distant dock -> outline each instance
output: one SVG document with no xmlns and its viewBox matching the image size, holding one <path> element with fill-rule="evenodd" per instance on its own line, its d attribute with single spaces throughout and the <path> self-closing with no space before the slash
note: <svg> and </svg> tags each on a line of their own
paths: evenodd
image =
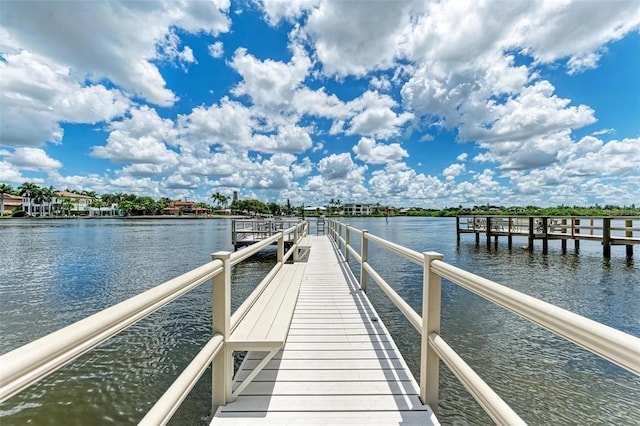
<svg viewBox="0 0 640 426">
<path fill-rule="evenodd" d="M 512 248 L 512 236 L 523 236 L 528 238 L 527 250 L 533 251 L 535 240 L 541 240 L 543 253 L 547 253 L 549 240 L 560 240 L 563 253 L 567 251 L 567 240 L 573 240 L 575 251 L 579 250 L 581 240 L 600 241 L 603 248 L 603 256 L 607 258 L 611 257 L 611 246 L 625 245 L 627 258 L 633 258 L 634 245 L 640 244 L 640 217 L 579 217 L 535 216 L 488 216 L 462 215 L 456 217 L 457 241 L 460 242 L 461 234 L 471 233 L 475 234 L 476 244 L 480 244 L 481 235 L 485 235 L 487 245 L 491 244 L 492 237 L 496 244 L 500 236 L 506 236 L 509 248 Z"/>
<path fill-rule="evenodd" d="M 301 220 L 297 218 L 287 218 L 283 219 L 269 218 L 260 218 L 256 219 L 234 219 L 232 222 L 232 242 L 234 250 L 257 243 L 282 232 L 289 228 L 300 224 Z M 293 241 L 297 241 L 298 236 L 292 234 L 287 236 L 284 242 L 285 246 L 291 246 Z"/>
</svg>

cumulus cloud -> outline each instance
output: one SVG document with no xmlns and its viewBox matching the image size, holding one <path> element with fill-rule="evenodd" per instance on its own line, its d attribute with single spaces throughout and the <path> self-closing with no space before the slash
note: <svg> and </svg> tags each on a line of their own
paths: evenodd
<svg viewBox="0 0 640 426">
<path fill-rule="evenodd" d="M 38 148 L 24 147 L 22 148 L 16 148 L 13 153 L 5 155 L 4 157 L 7 163 L 11 164 L 19 169 L 35 171 L 51 171 L 62 167 L 62 163 L 59 161 L 48 156 L 48 154 L 43 150 Z"/>
<path fill-rule="evenodd" d="M 64 132 L 59 122 L 91 124 L 112 119 L 125 113 L 131 104 L 118 89 L 108 89 L 101 85 L 83 86 L 74 79 L 70 69 L 27 51 L 22 51 L 18 53 L 3 55 L 4 61 L 0 61 L 0 72 L 3 77 L 0 81 L 0 102 L 3 118 L 0 122 L 0 138 L 3 144 L 10 146 L 40 146 L 46 142 L 61 143 Z"/>
<path fill-rule="evenodd" d="M 94 157 L 110 159 L 115 162 L 145 163 L 170 165 L 178 163 L 178 155 L 166 146 L 175 140 L 176 132 L 172 121 L 160 118 L 154 109 L 145 106 L 140 108 L 131 110 L 131 116 L 123 121 L 113 122 L 110 126 L 110 132 L 105 146 L 94 146 L 91 152 Z"/>
<path fill-rule="evenodd" d="M 224 52 L 224 47 L 222 42 L 218 41 L 208 46 L 208 51 L 211 56 L 215 58 L 220 58 L 223 56 Z"/>
<path fill-rule="evenodd" d="M 236 50 L 230 64 L 244 79 L 232 89 L 232 93 L 237 96 L 247 95 L 255 105 L 276 109 L 286 109 L 290 107 L 290 103 L 295 91 L 304 80 L 309 70 L 311 63 L 304 50 L 294 46 L 294 53 L 290 62 L 286 63 L 269 59 L 261 61 L 249 54 L 245 48 L 240 48 Z"/>
<path fill-rule="evenodd" d="M 98 2 L 53 2 L 49 1 L 29 2 L 6 2 L 3 6 L 3 20 L 2 25 L 22 48 L 64 64 L 76 72 L 80 81 L 86 76 L 97 82 L 105 77 L 115 84 L 156 104 L 164 106 L 172 105 L 176 99 L 175 94 L 167 88 L 165 82 L 153 60 L 171 58 L 173 54 L 189 61 L 193 57 L 186 48 L 179 52 L 171 47 L 171 39 L 172 28 L 180 28 L 191 33 L 203 32 L 215 35 L 229 30 L 228 12 L 229 0 L 218 0 L 210 2 L 168 1 L 139 3 L 122 1 Z M 96 35 L 100 36 L 100 49 L 96 45 Z"/>
<path fill-rule="evenodd" d="M 333 154 L 320 160 L 318 164 L 318 169 L 323 179 L 330 181 L 339 180 L 343 180 L 347 181 L 355 179 L 357 181 L 361 181 L 362 172 L 366 170 L 366 166 L 358 167 L 353 161 L 349 153 L 343 153 L 341 154 Z"/>
<path fill-rule="evenodd" d="M 409 156 L 408 152 L 397 143 L 387 144 L 389 145 L 379 144 L 373 139 L 363 137 L 359 141 L 357 145 L 353 147 L 353 150 L 359 160 L 372 164 L 383 164 L 395 161 L 399 161 L 403 158 Z"/>
<path fill-rule="evenodd" d="M 386 69 L 392 66 L 397 53 L 397 45 L 402 42 L 403 30 L 410 22 L 411 12 L 422 3 L 409 1 L 395 2 L 333 2 L 323 1 L 316 7 L 310 10 L 302 32 L 310 39 L 317 57 L 321 64 L 324 74 L 341 76 L 352 75 L 361 76 L 374 69 Z"/>
</svg>

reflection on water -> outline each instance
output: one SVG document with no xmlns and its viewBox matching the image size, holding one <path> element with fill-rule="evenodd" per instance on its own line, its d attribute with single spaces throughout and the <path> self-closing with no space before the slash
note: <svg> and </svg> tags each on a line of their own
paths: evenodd
<svg viewBox="0 0 640 426">
<path fill-rule="evenodd" d="M 97 220 L 0 220 L 0 354 L 8 351 L 134 295 L 209 261 L 211 252 L 231 249 L 229 220 L 137 220 L 105 219 Z M 446 341 L 530 424 L 640 424 L 640 379 L 450 283 L 443 282 L 442 333 Z M 44 424 L 136 424 L 211 336 L 211 288 L 205 283 L 108 342 L 0 406 L 1 425 Z M 624 260 L 624 248 L 614 247 L 612 260 L 603 260 L 600 246 L 583 242 L 578 256 L 570 248 L 565 255 L 551 241 L 548 255 L 543 255 L 537 246 L 533 254 L 521 248 L 527 239 L 515 240 L 511 250 L 503 243 L 476 246 L 472 235 L 463 235 L 461 244 L 457 246 L 454 219 L 415 218 L 354 219 L 344 222 L 418 251 L 439 251 L 447 262 L 639 337 L 640 279 L 637 262 Z M 420 313 L 422 270 L 414 264 L 394 258 L 370 244 L 369 261 L 416 310 Z M 486 424 L 491 422 L 447 369 L 442 367 L 439 417 L 443 424 Z M 415 375 L 419 367 L 419 335 L 371 281 L 368 293 Z M 234 268 L 232 299 L 234 310 L 275 262 L 272 254 L 253 258 Z M 208 371 L 173 419 L 174 424 L 203 424 L 210 408 L 211 375 Z M 355 274 L 360 269 L 351 263 Z"/>
</svg>

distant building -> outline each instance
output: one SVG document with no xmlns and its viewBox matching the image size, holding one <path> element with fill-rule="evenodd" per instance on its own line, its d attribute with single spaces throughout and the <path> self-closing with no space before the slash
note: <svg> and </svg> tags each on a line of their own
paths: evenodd
<svg viewBox="0 0 640 426">
<path fill-rule="evenodd" d="M 62 211 L 62 204 L 66 198 L 69 202 L 71 207 L 70 210 L 72 214 L 83 215 L 89 215 L 89 207 L 94 198 L 86 195 L 65 191 L 57 191 L 50 203 L 49 207 L 53 206 L 59 210 L 53 212 L 57 214 Z"/>
<path fill-rule="evenodd" d="M 34 197 L 22 197 L 22 209 L 27 212 L 32 216 L 42 216 L 63 215 L 67 213 L 75 215 L 89 215 L 89 206 L 94 198 L 86 195 L 65 191 L 56 191 L 50 201 L 43 201 L 36 203 Z"/>
<path fill-rule="evenodd" d="M 324 214 L 326 213 L 326 209 L 325 207 L 305 206 L 304 209 L 305 214 L 315 214 L 317 213 Z"/>
<path fill-rule="evenodd" d="M 89 216 L 93 217 L 116 216 L 122 215 L 122 212 L 118 210 L 117 206 L 114 202 L 110 207 L 89 207 L 88 214 L 89 212 Z"/>
<path fill-rule="evenodd" d="M 163 209 L 162 213 L 166 215 L 205 215 L 210 213 L 210 209 L 196 205 L 196 203 L 191 201 L 177 201 L 172 205 L 168 206 Z"/>
<path fill-rule="evenodd" d="M 3 200 L 2 204 L 4 209 L 0 214 L 0 215 L 5 214 L 12 214 L 14 211 L 22 209 L 23 200 L 22 197 L 9 194 L 2 194 Z"/>
<path fill-rule="evenodd" d="M 344 215 L 368 215 L 372 214 L 372 211 L 376 204 L 364 203 L 347 203 L 342 206 Z"/>
</svg>

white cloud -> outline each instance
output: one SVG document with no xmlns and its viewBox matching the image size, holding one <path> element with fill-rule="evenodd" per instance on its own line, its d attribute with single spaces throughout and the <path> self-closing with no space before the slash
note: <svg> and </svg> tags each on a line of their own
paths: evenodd
<svg viewBox="0 0 640 426">
<path fill-rule="evenodd" d="M 224 54 L 224 47 L 222 42 L 218 41 L 208 46 L 208 51 L 211 56 L 215 58 L 221 58 Z"/>
<path fill-rule="evenodd" d="M 38 148 L 24 147 L 22 148 L 16 148 L 13 153 L 5 156 L 6 161 L 19 169 L 34 171 L 51 171 L 62 167 L 62 163 L 59 161 L 48 156 L 48 154 L 43 150 Z"/>
<path fill-rule="evenodd" d="M 61 143 L 64 131 L 59 122 L 94 124 L 101 121 L 107 121 L 125 113 L 131 104 L 118 89 L 107 89 L 102 85 L 83 86 L 75 80 L 70 69 L 27 51 L 22 51 L 16 54 L 3 54 L 4 61 L 0 61 L 0 72 L 3 77 L 0 81 L 0 103 L 3 118 L 0 122 L 0 137 L 3 144 L 11 146 L 40 146 L 46 142 Z"/>
<path fill-rule="evenodd" d="M 443 170 L 442 174 L 444 175 L 447 180 L 451 180 L 458 176 L 463 172 L 465 171 L 465 165 L 463 164 L 459 164 L 455 163 L 457 164 L 452 164 Z"/>
<path fill-rule="evenodd" d="M 318 169 L 323 179 L 329 181 L 342 180 L 347 181 L 354 180 L 359 182 L 362 178 L 362 173 L 366 170 L 366 166 L 358 167 L 353 161 L 349 153 L 344 153 L 340 154 L 333 154 L 320 160 L 318 164 Z"/>
<path fill-rule="evenodd" d="M 389 95 L 382 95 L 377 92 L 367 91 L 357 98 L 351 101 L 346 104 L 347 108 L 356 115 L 349 121 L 349 127 L 346 132 L 348 135 L 357 134 L 376 137 L 385 139 L 400 134 L 400 128 L 413 118 L 413 113 L 404 112 L 399 114 L 393 111 L 392 108 L 398 105 Z"/>
<path fill-rule="evenodd" d="M 275 26 L 282 20 L 293 20 L 302 16 L 306 12 L 321 2 L 318 0 L 299 0 L 293 1 L 271 0 L 259 0 L 264 10 L 266 20 L 270 25 Z"/>
<path fill-rule="evenodd" d="M 462 153 L 456 157 L 457 160 L 463 162 L 467 160 L 468 154 L 466 153 Z"/>
<path fill-rule="evenodd" d="M 0 159 L 0 182 L 7 183 L 11 183 L 20 184 L 28 180 L 20 172 L 17 166 L 13 165 L 6 161 Z"/>
<path fill-rule="evenodd" d="M 304 80 L 311 66 L 311 62 L 303 49 L 293 46 L 293 57 L 289 63 L 285 63 L 268 59 L 261 61 L 249 54 L 245 48 L 240 48 L 236 50 L 230 64 L 244 79 L 232 89 L 232 93 L 237 96 L 246 95 L 250 97 L 254 105 L 276 110 L 289 109 L 295 91 Z"/>
<path fill-rule="evenodd" d="M 148 163 L 162 165 L 175 165 L 178 161 L 178 155 L 173 151 L 167 148 L 167 144 L 175 143 L 176 131 L 171 120 L 161 118 L 154 109 L 144 106 L 138 109 L 132 109 L 130 117 L 122 121 L 114 122 L 110 125 L 110 133 L 105 146 L 94 146 L 90 154 L 99 158 L 106 158 L 116 162 Z"/>
<path fill-rule="evenodd" d="M 606 143 L 591 137 L 584 137 L 575 147 L 575 149 L 569 152 L 566 165 L 565 164 L 566 173 L 570 175 L 589 176 L 599 176 L 632 174 L 636 175 L 640 174 L 640 138 L 628 139 L 624 139 L 620 141 L 613 140 Z M 580 145 L 584 144 L 589 144 L 588 149 Z M 585 148 L 581 156 L 581 148 Z"/>
<path fill-rule="evenodd" d="M 389 145 L 379 144 L 373 139 L 363 137 L 359 140 L 358 144 L 353 147 L 353 150 L 359 160 L 372 164 L 383 164 L 402 160 L 402 158 L 409 156 L 408 152 L 397 143 L 387 144 Z"/>
<path fill-rule="evenodd" d="M 286 125 L 278 128 L 276 134 L 268 135 L 258 134 L 253 137 L 250 144 L 245 147 L 248 149 L 269 153 L 282 152 L 294 152 L 301 153 L 312 147 L 312 141 L 307 129 L 291 125 Z"/>
<path fill-rule="evenodd" d="M 229 23 L 226 13 L 229 7 L 229 0 L 207 2 L 175 1 L 160 1 L 140 3 L 114 0 L 106 2 L 42 1 L 35 6 L 35 2 L 3 2 L 3 26 L 20 47 L 55 60 L 74 70 L 80 82 L 86 75 L 95 81 L 106 78 L 126 90 L 137 94 L 158 105 L 169 106 L 175 102 L 176 97 L 172 91 L 166 88 L 166 84 L 157 67 L 150 61 L 166 59 L 173 54 L 172 48 L 165 52 L 155 48 L 162 45 L 175 26 L 191 33 L 203 32 L 215 35 L 229 30 Z M 185 49 L 181 53 L 182 59 L 189 59 L 189 51 Z"/>
<path fill-rule="evenodd" d="M 404 27 L 410 23 L 410 12 L 419 6 L 421 2 L 404 1 L 400 2 L 334 2 L 324 1 L 310 11 L 302 31 L 311 41 L 317 58 L 322 63 L 322 69 L 325 74 L 342 76 L 351 75 L 364 76 L 369 70 L 390 68 L 394 63 L 397 51 L 397 45 L 402 42 Z"/>
<path fill-rule="evenodd" d="M 579 128 L 596 121 L 593 109 L 585 105 L 569 106 L 570 100 L 560 98 L 553 94 L 555 89 L 548 81 L 541 81 L 525 88 L 518 96 L 507 100 L 503 105 L 490 101 L 487 105 L 487 115 L 485 123 L 468 123 L 460 128 L 460 137 L 464 140 L 475 140 L 488 142 L 526 139 L 568 129 Z"/>
</svg>

